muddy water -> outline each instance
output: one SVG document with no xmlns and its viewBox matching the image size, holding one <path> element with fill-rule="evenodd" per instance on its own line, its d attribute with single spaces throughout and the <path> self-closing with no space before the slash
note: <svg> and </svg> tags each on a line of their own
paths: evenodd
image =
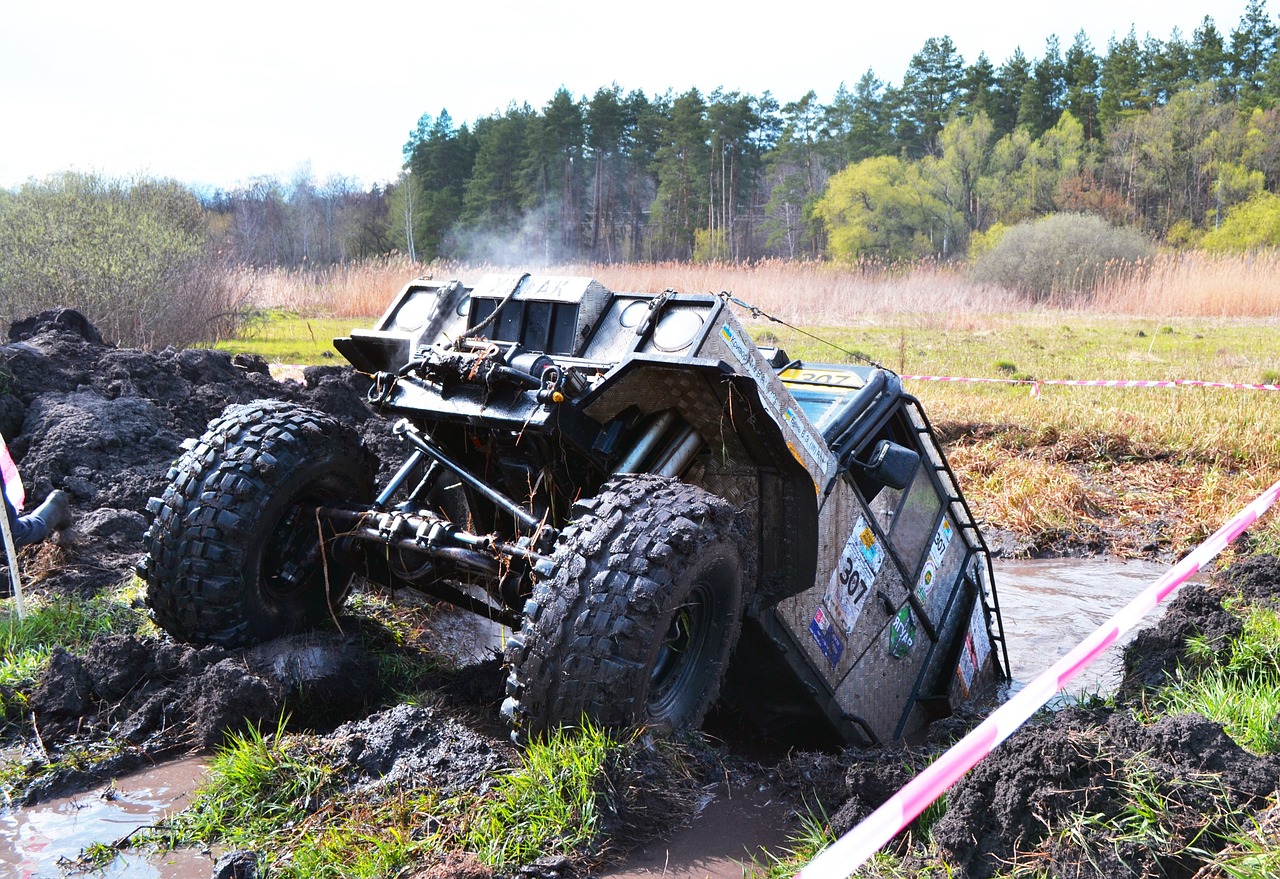
<svg viewBox="0 0 1280 879">
<path fill-rule="evenodd" d="M 53 801 L 31 808 L 0 813 L 0 875 L 24 879 L 60 879 L 67 874 L 60 866 L 76 859 L 84 848 L 94 843 L 110 843 L 158 821 L 167 812 L 183 809 L 205 771 L 202 761 L 190 757 L 116 780 L 114 787 L 102 787 L 74 796 Z M 88 875 L 118 879 L 207 879 L 214 867 L 210 857 L 192 850 L 149 856 L 135 852 L 124 852 L 102 871 L 91 871 Z"/>
<path fill-rule="evenodd" d="M 690 825 L 631 853 L 623 867 L 593 875 L 603 879 L 739 879 L 751 873 L 750 867 L 770 864 L 764 850 L 779 852 L 794 831 L 788 808 L 764 786 L 757 784 L 730 789 L 722 784 L 707 792 L 701 809 Z"/>
<path fill-rule="evenodd" d="M 997 561 L 994 570 L 1008 643 L 1011 672 L 1015 687 L 1028 683 L 1065 654 L 1169 570 L 1165 565 L 1137 560 L 1061 558 L 1057 559 Z M 1133 630 L 1109 648 L 1106 653 L 1074 678 L 1067 692 L 1058 696 L 1055 704 L 1063 704 L 1082 695 L 1110 693 L 1118 685 L 1122 671 L 1122 650 L 1137 632 Z M 1158 619 L 1164 608 L 1158 606 L 1142 623 L 1148 626 Z"/>
<path fill-rule="evenodd" d="M 997 561 L 996 573 L 1015 686 L 1031 680 L 1167 571 L 1164 566 L 1146 562 L 1103 559 Z M 88 844 L 112 842 L 183 807 L 205 771 L 200 761 L 190 758 L 118 780 L 108 797 L 101 788 L 28 809 L 0 812 L 0 875 L 36 879 L 56 879 L 64 875 L 58 863 L 76 858 Z M 795 827 L 785 805 L 767 789 L 749 785 L 728 789 L 721 785 L 708 790 L 702 809 L 689 825 L 631 854 L 621 868 L 598 875 L 612 879 L 644 879 L 661 876 L 671 879 L 739 879 L 763 846 L 777 853 Z M 487 659 L 503 646 L 508 630 L 467 613 L 441 609 L 429 626 L 441 649 L 470 661 Z M 147 879 L 204 879 L 212 873 L 212 859 L 195 851 L 150 856 L 129 851 L 95 876 Z M 1073 683 L 1073 694 L 1110 691 L 1118 680 L 1121 646 L 1115 646 L 1098 662 L 1082 671 Z"/>
</svg>

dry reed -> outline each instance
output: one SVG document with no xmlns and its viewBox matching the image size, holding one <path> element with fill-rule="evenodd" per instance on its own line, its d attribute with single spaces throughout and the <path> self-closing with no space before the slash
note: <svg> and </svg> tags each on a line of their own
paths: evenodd
<svg viewBox="0 0 1280 879">
<path fill-rule="evenodd" d="M 963 330 L 976 326 L 974 319 L 1012 313 L 1074 311 L 1104 314 L 1182 317 L 1259 317 L 1280 315 L 1280 254 L 1208 255 L 1194 252 L 1161 254 L 1141 271 L 1106 273 L 1092 297 L 1043 306 L 1032 305 L 1008 290 L 970 280 L 963 265 L 929 261 L 905 266 L 865 262 L 848 264 L 767 260 L 749 264 L 672 262 L 612 264 L 569 264 L 527 267 L 540 274 L 594 276 L 612 290 L 653 292 L 669 288 L 691 293 L 729 293 L 791 323 L 853 326 L 894 314 L 938 328 Z M 240 269 L 240 281 L 252 304 L 305 314 L 355 318 L 378 316 L 401 285 L 416 277 L 457 278 L 470 283 L 489 273 L 511 274 L 515 269 L 490 265 L 441 262 L 419 265 L 400 255 L 314 270 Z"/>
</svg>

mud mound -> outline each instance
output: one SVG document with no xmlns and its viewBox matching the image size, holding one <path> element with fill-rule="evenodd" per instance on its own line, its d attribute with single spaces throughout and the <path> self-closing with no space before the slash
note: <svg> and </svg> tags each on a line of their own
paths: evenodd
<svg viewBox="0 0 1280 879">
<path fill-rule="evenodd" d="M 1041 864 L 1055 876 L 1106 877 L 1118 875 L 1190 876 L 1198 865 L 1185 851 L 1189 845 L 1212 851 L 1214 835 L 1226 826 L 1205 826 L 1205 815 L 1225 818 L 1229 812 L 1261 809 L 1280 783 L 1280 759 L 1253 756 L 1234 743 L 1217 724 L 1195 715 L 1165 718 L 1147 727 L 1127 715 L 1098 710 L 1073 709 L 1056 714 L 1052 720 L 1019 731 L 948 793 L 948 810 L 933 828 L 933 836 L 947 862 L 971 879 L 985 879 L 998 873 L 1015 853 L 1037 852 Z M 1141 790 L 1168 806 L 1165 844 L 1161 850 L 1124 842 L 1122 826 Z"/>
<path fill-rule="evenodd" d="M 266 398 L 283 399 L 320 409 L 353 425 L 383 462 L 399 453 L 388 426 L 362 403 L 367 382 L 352 370 L 339 367 L 310 368 L 304 372 L 305 383 L 273 381 L 263 359 L 197 349 L 149 352 L 111 347 L 79 313 L 65 309 L 43 313 L 12 325 L 9 343 L 0 347 L 0 427 L 19 466 L 32 506 L 55 487 L 69 492 L 78 524 L 63 541 L 70 554 L 66 566 L 47 581 L 50 587 L 87 594 L 126 578 L 142 550 L 141 537 L 148 524 L 145 508 L 148 498 L 162 493 L 169 464 L 178 456 L 183 438 L 200 435 L 226 405 Z"/>
<path fill-rule="evenodd" d="M 115 760 L 80 771 L 57 772 L 26 794 L 28 803 L 76 788 L 178 750 L 202 750 L 221 743 L 228 733 L 242 733 L 250 724 L 272 729 L 284 712 L 308 722 L 314 707 L 349 715 L 380 695 L 375 662 L 354 639 L 339 635 L 309 634 L 290 637 L 238 652 L 215 647 L 202 648 L 127 635 L 97 637 L 82 658 L 57 646 L 29 703 L 43 746 L 61 749 L 112 740 L 131 746 Z"/>
<path fill-rule="evenodd" d="M 1255 555 L 1244 559 L 1230 566 L 1219 575 L 1218 580 L 1224 587 L 1238 592 L 1251 603 L 1274 607 L 1280 602 L 1280 557 L 1272 555 Z"/>
<path fill-rule="evenodd" d="M 1157 624 L 1140 631 L 1125 649 L 1123 679 L 1117 691 L 1117 697 L 1123 700 L 1136 698 L 1146 690 L 1161 686 L 1169 676 L 1175 673 L 1185 653 L 1187 638 L 1202 635 L 1224 645 L 1232 638 L 1240 634 L 1241 626 L 1239 619 L 1224 609 L 1222 602 L 1227 593 L 1216 587 L 1199 584 L 1191 584 L 1183 587 L 1167 607 L 1165 613 Z"/>
<path fill-rule="evenodd" d="M 395 789 L 434 786 L 448 794 L 461 789 L 483 790 L 497 773 L 512 766 L 515 750 L 498 740 L 479 734 L 456 720 L 433 709 L 402 704 L 338 728 L 328 739 L 328 747 L 337 760 L 339 769 L 353 788 L 369 793 Z"/>
<path fill-rule="evenodd" d="M 1280 604 L 1280 558 L 1272 555 L 1255 555 L 1237 562 L 1218 573 L 1212 585 L 1192 584 L 1183 587 L 1168 605 L 1165 613 L 1155 625 L 1140 631 L 1126 649 L 1124 656 L 1124 678 L 1116 695 L 1123 700 L 1139 698 L 1143 692 L 1163 685 L 1184 660 L 1188 638 L 1199 635 L 1223 646 L 1241 633 L 1241 621 L 1223 607 L 1223 600 L 1238 594 L 1249 604 L 1274 607 Z"/>
</svg>

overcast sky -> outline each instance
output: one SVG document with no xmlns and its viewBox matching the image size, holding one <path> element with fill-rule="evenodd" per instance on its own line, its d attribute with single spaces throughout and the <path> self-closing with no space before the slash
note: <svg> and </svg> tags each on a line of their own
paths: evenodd
<svg viewBox="0 0 1280 879">
<path fill-rule="evenodd" d="M 1046 38 L 1058 34 L 1064 50 L 1082 29 L 1101 55 L 1110 39 L 1129 32 L 1166 39 L 1176 26 L 1188 38 L 1207 14 L 1225 36 L 1239 23 L 1247 0 L 1168 0 L 1129 5 L 1108 0 L 987 3 L 934 0 L 864 3 L 822 3 L 806 0 L 758 5 L 656 0 L 640 3 L 509 2 L 367 0 L 337 4 L 233 0 L 205 3 L 6 0 L 0 19 L 0 188 L 68 169 L 117 176 L 173 177 L 192 185 L 232 188 L 264 174 L 287 180 L 306 169 L 317 182 L 339 174 L 366 185 L 395 178 L 402 160 L 401 149 L 421 114 L 448 110 L 458 124 L 521 102 L 541 108 L 561 85 L 579 97 L 615 82 L 626 91 L 734 90 L 759 95 L 768 89 L 783 104 L 813 89 L 827 102 L 842 81 L 852 85 L 870 68 L 885 81 L 899 83 L 909 59 L 929 37 L 950 36 L 967 64 L 984 51 L 997 67 L 1019 46 L 1032 59 L 1042 56 Z"/>
</svg>

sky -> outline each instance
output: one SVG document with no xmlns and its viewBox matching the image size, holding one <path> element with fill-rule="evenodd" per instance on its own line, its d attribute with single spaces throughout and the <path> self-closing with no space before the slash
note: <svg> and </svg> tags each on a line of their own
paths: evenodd
<svg viewBox="0 0 1280 879">
<path fill-rule="evenodd" d="M 658 0 L 637 4 L 494 0 L 443 4 L 436 0 L 357 0 L 340 4 L 231 0 L 209 4 L 3 0 L 0 10 L 0 189 L 70 170 L 117 178 L 164 177 L 203 189 L 233 189 L 265 175 L 287 182 L 304 175 L 318 184 L 340 176 L 363 188 L 396 178 L 403 160 L 402 149 L 421 116 L 447 110 L 457 125 L 504 109 L 513 101 L 541 108 L 561 86 L 578 98 L 612 84 L 651 95 L 717 88 L 793 101 L 812 89 L 825 103 L 843 81 L 852 87 L 869 68 L 884 82 L 899 83 L 910 59 L 930 37 L 949 36 L 967 64 L 984 52 L 997 67 L 1019 47 L 1032 59 L 1042 56 L 1047 37 L 1057 34 L 1064 50 L 1082 29 L 1099 53 L 1131 30 L 1165 40 L 1177 27 L 1188 40 L 1207 14 L 1225 37 L 1238 24 L 1248 0 L 1178 0 L 972 3 L 947 0 L 836 3 L 805 0 L 755 5 Z"/>
</svg>

